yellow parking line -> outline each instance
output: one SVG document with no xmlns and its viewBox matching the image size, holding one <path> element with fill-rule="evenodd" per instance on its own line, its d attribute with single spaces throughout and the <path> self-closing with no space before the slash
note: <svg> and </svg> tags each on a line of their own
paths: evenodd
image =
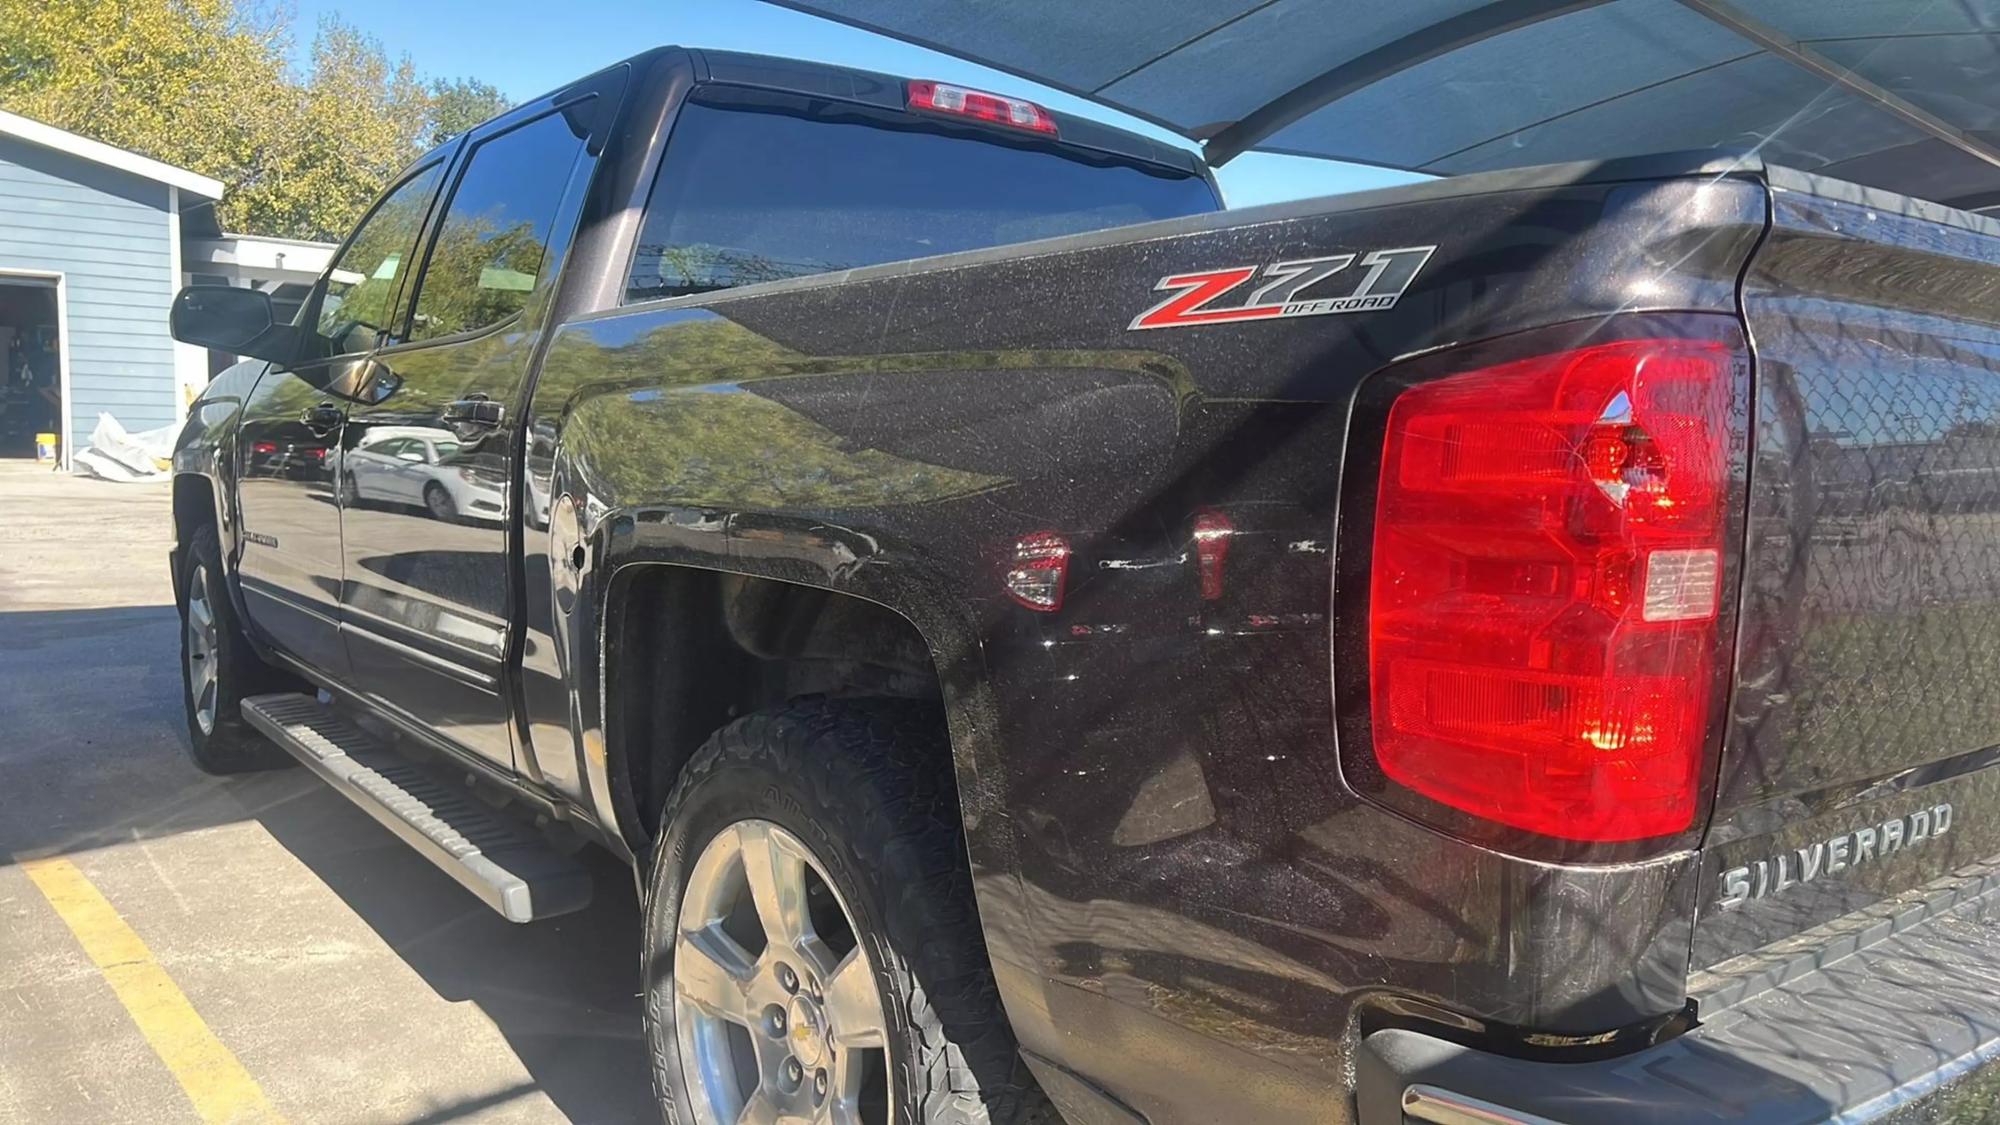
<svg viewBox="0 0 2000 1125">
<path fill-rule="evenodd" d="M 216 1123 L 273 1123 L 283 1121 L 235 1056 L 215 1036 L 135 932 L 75 865 L 61 858 L 21 860 L 19 864 L 79 941 L 155 1052 L 168 1067 L 204 1121 Z"/>
</svg>

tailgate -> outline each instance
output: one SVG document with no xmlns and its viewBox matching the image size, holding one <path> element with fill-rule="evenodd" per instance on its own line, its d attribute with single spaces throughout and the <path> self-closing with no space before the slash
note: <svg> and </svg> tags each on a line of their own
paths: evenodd
<svg viewBox="0 0 2000 1125">
<path fill-rule="evenodd" d="M 1703 867 L 1692 966 L 1699 970 L 1911 889 L 2000 851 L 2000 700 L 2000 223 L 1886 194 L 1773 170 L 1773 229 L 1746 272 L 1743 309 L 1755 346 L 1758 391 L 1735 692 Z"/>
</svg>

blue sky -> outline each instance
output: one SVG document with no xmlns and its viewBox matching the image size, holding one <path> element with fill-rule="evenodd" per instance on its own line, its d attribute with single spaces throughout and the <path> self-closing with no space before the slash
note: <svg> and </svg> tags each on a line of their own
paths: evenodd
<svg viewBox="0 0 2000 1125">
<path fill-rule="evenodd" d="M 335 14 L 382 42 L 391 55 L 407 54 L 427 77 L 477 77 L 516 99 L 531 97 L 640 50 L 665 43 L 754 51 L 951 81 L 1030 98 L 1059 110 L 1092 116 L 1169 141 L 1187 143 L 1162 130 L 1074 97 L 942 54 L 750 0 L 514 0 L 296 0 L 298 53 L 302 57 L 322 14 Z M 1381 186 L 1410 179 L 1403 174 L 1327 161 L 1249 153 L 1218 170 L 1218 178 L 1232 207 Z"/>
</svg>

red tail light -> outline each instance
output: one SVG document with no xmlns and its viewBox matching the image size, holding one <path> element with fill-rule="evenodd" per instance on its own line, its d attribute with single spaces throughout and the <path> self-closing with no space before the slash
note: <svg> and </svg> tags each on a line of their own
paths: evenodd
<svg viewBox="0 0 2000 1125">
<path fill-rule="evenodd" d="M 907 108 L 969 118 L 984 122 L 1056 136 L 1058 130 L 1054 118 L 1040 106 L 1024 100 L 928 80 L 917 80 L 907 83 L 906 100 Z"/>
<path fill-rule="evenodd" d="M 276 453 L 277 447 L 275 443 L 267 441 L 259 441 L 252 444 L 252 452 L 256 455 L 269 455 Z"/>
<path fill-rule="evenodd" d="M 1196 514 L 1193 529 L 1194 548 L 1201 596 L 1204 600 L 1213 601 L 1220 599 L 1224 589 L 1224 570 L 1234 529 L 1233 525 L 1226 515 L 1214 509 L 1204 509 Z"/>
<path fill-rule="evenodd" d="M 1062 607 L 1071 547 L 1065 537 L 1053 531 L 1042 531 L 1021 537 L 1014 545 L 1013 556 L 1005 577 L 1005 586 L 1010 597 L 1023 607 L 1040 612 L 1056 612 Z"/>
<path fill-rule="evenodd" d="M 1614 342 L 1495 366 L 1416 385 L 1399 395 L 1389 413 L 1376 510 L 1370 604 L 1371 726 L 1375 758 L 1387 778 L 1432 800 L 1494 822 L 1562 839 L 1599 842 L 1638 840 L 1686 830 L 1696 811 L 1710 703 L 1725 655 L 1720 625 L 1722 562 L 1731 493 L 1732 409 L 1739 379 L 1735 349 L 1712 339 L 1651 339 Z"/>
</svg>

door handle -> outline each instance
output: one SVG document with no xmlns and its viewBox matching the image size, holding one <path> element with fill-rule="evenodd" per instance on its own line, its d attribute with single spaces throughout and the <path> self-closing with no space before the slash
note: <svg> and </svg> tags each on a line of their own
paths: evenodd
<svg viewBox="0 0 2000 1125">
<path fill-rule="evenodd" d="M 444 423 L 455 427 L 480 428 L 494 428 L 500 425 L 504 417 L 503 404 L 491 400 L 483 394 L 474 394 L 465 398 L 447 403 L 442 413 Z"/>
<path fill-rule="evenodd" d="M 342 408 L 331 402 L 323 402 L 302 411 L 299 420 L 309 430 L 319 436 L 324 436 L 341 425 L 345 414 Z"/>
</svg>

